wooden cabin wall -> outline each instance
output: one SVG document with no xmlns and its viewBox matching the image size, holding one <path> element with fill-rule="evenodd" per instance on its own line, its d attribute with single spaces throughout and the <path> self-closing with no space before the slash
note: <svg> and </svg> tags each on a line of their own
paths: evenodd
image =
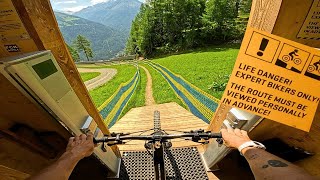
<svg viewBox="0 0 320 180">
<path fill-rule="evenodd" d="M 75 64 L 69 52 L 59 28 L 53 11 L 49 0 L 17 0 L 13 1 L 16 8 L 21 16 L 22 20 L 28 24 L 33 27 L 28 28 L 30 35 L 34 34 L 34 41 L 37 46 L 40 50 L 51 50 L 54 56 L 67 79 L 80 100 L 89 114 L 94 120 L 94 126 L 99 128 L 105 135 L 110 134 L 109 130 L 105 124 L 100 114 L 94 104 L 89 94 L 89 93 L 82 80 Z M 117 146 L 112 146 L 113 152 L 119 156 L 119 151 Z"/>
<path fill-rule="evenodd" d="M 263 121 L 250 133 L 250 137 L 256 140 L 260 141 L 275 138 L 279 138 L 290 146 L 299 147 L 316 154 L 314 156 L 295 163 L 301 167 L 302 167 L 314 176 L 320 177 L 320 107 L 319 105 L 310 132 L 306 132 L 266 119 Z M 263 9 L 265 14 L 271 14 L 275 11 L 274 8 L 268 9 L 261 5 L 264 3 L 275 4 L 280 3 L 281 5 L 279 12 L 275 19 L 269 18 L 273 16 L 262 16 L 261 22 L 265 22 L 262 24 L 258 24 L 251 20 L 248 25 L 267 31 L 279 36 L 316 48 L 320 48 L 320 41 L 310 39 L 296 38 L 314 1 L 312 0 L 278 0 L 274 1 L 266 0 L 256 0 L 254 5 L 253 3 L 252 14 L 256 8 Z M 270 28 L 270 23 L 274 27 Z"/>
<path fill-rule="evenodd" d="M 296 37 L 307 16 L 312 5 L 315 0 L 253 0 L 253 2 L 248 26 L 267 32 L 316 48 L 320 48 L 320 40 L 304 39 Z M 266 119 L 264 120 L 249 134 L 252 139 L 260 141 L 275 138 L 279 138 L 290 146 L 299 147 L 316 154 L 315 156 L 296 162 L 296 164 L 303 168 L 313 175 L 320 178 L 320 107 L 318 107 L 310 132 L 306 132 Z M 226 106 L 221 106 L 221 104 L 208 129 L 214 131 L 218 131 L 224 119 L 227 110 L 232 107 Z"/>
<path fill-rule="evenodd" d="M 13 169 L 0 165 L 0 173 L 2 176 L 1 178 L 0 176 L 0 180 L 7 180 L 3 177 L 10 177 L 11 179 L 18 180 L 23 180 L 29 177 L 30 175 Z"/>
<path fill-rule="evenodd" d="M 262 141 L 274 138 L 278 138 L 292 147 L 296 147 L 301 148 L 310 152 L 315 153 L 315 155 L 295 163 L 301 167 L 302 167 L 310 173 L 315 176 L 320 177 L 320 118 L 320 106 L 319 106 L 314 120 L 311 128 L 310 132 L 305 132 L 279 123 L 271 120 L 266 119 L 262 122 L 249 134 L 251 138 L 258 141 Z"/>
<path fill-rule="evenodd" d="M 29 174 L 33 174 L 46 166 L 55 160 L 55 158 L 51 159 L 52 151 L 44 144 L 52 139 L 60 138 L 60 140 L 53 143 L 55 153 L 59 154 L 65 151 L 65 145 L 71 134 L 64 128 L 46 112 L 28 99 L 0 73 L 0 100 L 1 104 L 0 119 L 0 165 Z M 61 34 L 50 4 L 49 0 L 2 0 L 0 3 L 3 7 L 10 6 L 16 16 L 16 22 L 20 23 L 30 38 L 24 38 L 5 41 L 0 41 L 0 58 L 8 57 L 35 51 L 47 50 L 51 50 L 66 77 L 88 112 L 95 120 L 94 125 L 102 130 L 104 134 L 108 134 L 109 132 L 93 103 L 86 88 L 83 83 L 75 65 L 68 51 Z M 20 48 L 20 52 L 7 52 L 4 45 L 7 44 L 17 44 Z M 21 134 L 14 134 L 9 129 L 16 125 L 22 125 L 27 131 L 18 132 Z M 45 140 L 36 137 L 40 133 Z M 116 145 L 113 149 L 115 153 L 118 153 Z M 22 139 L 30 135 L 29 139 Z M 15 31 L 10 32 L 14 35 Z M 58 133 L 52 135 L 52 132 Z"/>
<path fill-rule="evenodd" d="M 66 143 L 70 135 L 59 123 L 54 120 L 45 112 L 37 107 L 28 99 L 17 89 L 0 73 L 0 100 L 1 104 L 0 119 L 0 164 L 7 167 L 29 174 L 32 174 L 38 171 L 47 165 L 55 159 L 51 160 L 40 155 L 36 152 L 31 151 L 27 148 L 13 139 L 5 137 L 2 133 L 9 131 L 8 129 L 17 124 L 22 124 L 27 126 L 40 132 L 57 132 L 60 136 L 64 138 Z M 62 153 L 65 149 L 61 149 L 61 150 L 58 154 Z"/>
</svg>

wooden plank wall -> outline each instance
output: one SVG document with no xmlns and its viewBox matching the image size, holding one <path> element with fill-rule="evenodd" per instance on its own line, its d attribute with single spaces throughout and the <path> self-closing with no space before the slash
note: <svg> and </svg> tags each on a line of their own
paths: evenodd
<svg viewBox="0 0 320 180">
<path fill-rule="evenodd" d="M 3 48 L 0 57 L 5 57 L 30 52 L 44 50 L 51 50 L 62 70 L 71 85 L 82 103 L 88 112 L 93 118 L 95 120 L 94 124 L 95 127 L 98 126 L 104 134 L 110 134 L 108 129 L 103 122 L 103 120 L 96 108 L 84 84 L 81 79 L 79 72 L 78 72 L 73 60 L 67 49 L 66 45 L 60 31 L 56 20 L 49 0 L 14 0 L 16 1 L 11 1 L 15 7 L 20 18 L 31 39 L 26 42 L 26 40 L 20 40 L 14 43 L 21 45 L 23 47 L 25 47 L 21 44 L 28 44 L 28 48 L 21 48 L 19 53 L 6 52 Z M 114 152 L 118 154 L 118 151 L 116 146 L 113 147 Z M 1 47 L 4 47 L 4 44 L 0 43 Z M 6 107 L 3 108 L 6 110 Z"/>
<path fill-rule="evenodd" d="M 67 49 L 66 45 L 60 31 L 49 1 L 49 0 L 17 0 L 13 1 L 15 6 L 19 13 L 22 20 L 27 28 L 29 33 L 33 38 L 39 50 L 51 50 L 66 77 L 86 109 L 96 122 L 101 130 L 106 134 L 109 134 L 109 131 L 105 125 L 90 96 L 84 84 L 81 79 L 79 72 L 77 70 L 73 60 L 70 54 Z"/>
<path fill-rule="evenodd" d="M 12 169 L 7 167 L 3 166 L 0 165 L 0 173 L 2 176 L 1 175 L 0 180 L 6 180 L 10 179 L 19 180 L 23 180 L 29 177 L 29 175 L 25 173 L 18 171 Z"/>
<path fill-rule="evenodd" d="M 304 168 L 310 173 L 315 176 L 320 177 L 320 131 L 320 107 L 318 107 L 313 124 L 309 133 L 296 129 L 290 127 L 267 119 L 260 123 L 250 134 L 251 137 L 260 141 L 273 138 L 279 138 L 291 146 L 298 147 L 302 148 L 308 151 L 314 152 L 316 155 L 310 158 L 297 162 L 296 164 Z M 281 7 L 276 20 L 272 29 L 271 33 L 312 47 L 320 48 L 320 41 L 318 40 L 307 39 L 297 38 L 297 33 L 298 35 L 300 29 L 303 24 L 311 6 L 313 4 L 313 0 L 282 0 Z M 253 26 L 255 24 L 248 24 Z M 320 82 L 319 87 L 320 89 Z"/>
<path fill-rule="evenodd" d="M 49 0 L 2 0 L 0 4 L 4 6 L 12 6 L 15 14 L 17 22 L 20 21 L 22 27 L 28 36 L 25 38 L 16 38 L 4 40 L 0 38 L 0 58 L 36 51 L 47 50 L 51 50 L 61 68 L 72 87 L 90 115 L 94 118 L 95 122 L 90 126 L 98 126 L 104 134 L 109 134 L 109 131 L 105 125 L 99 113 L 95 107 L 87 90 L 83 83 L 74 63 L 68 51 L 61 34 L 51 7 Z M 56 132 L 66 140 L 70 137 L 70 133 L 68 132 L 47 113 L 35 105 L 28 99 L 0 73 L 0 100 L 1 104 L 0 119 L 0 130 L 6 130 L 17 123 L 26 125 L 39 132 Z M 16 142 L 7 139 L 0 135 L 0 164 L 13 169 L 30 174 L 33 174 L 49 164 L 54 160 L 45 158 L 35 153 L 30 151 Z M 9 52 L 4 48 L 6 44 L 17 44 L 20 48 L 20 52 Z M 112 150 L 117 154 L 120 153 L 115 145 Z M 15 35 L 15 30 L 12 30 L 11 34 Z M 61 148 L 61 153 L 65 150 Z"/>
</svg>

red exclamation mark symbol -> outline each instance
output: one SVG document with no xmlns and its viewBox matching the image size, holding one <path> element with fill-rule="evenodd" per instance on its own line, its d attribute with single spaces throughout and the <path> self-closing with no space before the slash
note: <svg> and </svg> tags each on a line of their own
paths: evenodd
<svg viewBox="0 0 320 180">
<path fill-rule="evenodd" d="M 257 55 L 261 57 L 262 56 L 264 55 L 264 52 L 269 42 L 269 40 L 265 38 L 263 38 L 261 44 L 260 45 L 259 52 L 257 52 Z"/>
</svg>

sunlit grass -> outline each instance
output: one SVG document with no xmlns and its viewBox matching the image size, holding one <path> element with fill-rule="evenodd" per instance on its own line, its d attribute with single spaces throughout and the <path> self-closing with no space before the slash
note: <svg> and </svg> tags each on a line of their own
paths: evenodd
<svg viewBox="0 0 320 180">
<path fill-rule="evenodd" d="M 80 75 L 83 81 L 85 82 L 90 80 L 94 78 L 99 76 L 101 73 L 97 72 L 91 72 L 87 73 L 80 73 Z"/>
<path fill-rule="evenodd" d="M 230 75 L 233 69 L 239 50 L 240 45 L 235 45 L 229 45 L 217 46 L 206 48 L 199 49 L 185 54 L 174 55 L 162 58 L 153 59 L 153 62 L 158 63 L 164 66 L 173 72 L 180 75 L 185 79 L 194 85 L 217 98 L 221 99 L 224 91 L 215 91 L 209 90 L 210 85 L 221 78 L 221 75 Z"/>
<path fill-rule="evenodd" d="M 129 81 L 134 75 L 136 72 L 136 67 L 135 67 L 131 65 L 118 65 L 114 66 L 107 66 L 104 68 L 110 68 L 117 69 L 117 74 L 109 81 L 105 84 L 97 88 L 92 90 L 89 92 L 97 108 L 103 104 L 108 98 L 112 96 L 119 87 L 121 83 L 125 83 Z M 99 67 L 102 68 L 104 67 Z"/>
</svg>

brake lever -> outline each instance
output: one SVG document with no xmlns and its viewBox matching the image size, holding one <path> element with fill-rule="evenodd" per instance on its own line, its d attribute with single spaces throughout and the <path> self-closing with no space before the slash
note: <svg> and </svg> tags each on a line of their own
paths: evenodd
<svg viewBox="0 0 320 180">
<path fill-rule="evenodd" d="M 223 122 L 223 126 L 225 126 L 227 128 L 233 128 L 230 124 L 228 120 L 224 120 Z M 218 144 L 218 145 L 220 148 L 223 144 L 223 138 L 217 138 L 216 140 Z"/>
<path fill-rule="evenodd" d="M 217 138 L 216 141 L 217 142 L 219 147 L 221 147 L 223 144 L 223 139 L 221 138 Z"/>
</svg>

